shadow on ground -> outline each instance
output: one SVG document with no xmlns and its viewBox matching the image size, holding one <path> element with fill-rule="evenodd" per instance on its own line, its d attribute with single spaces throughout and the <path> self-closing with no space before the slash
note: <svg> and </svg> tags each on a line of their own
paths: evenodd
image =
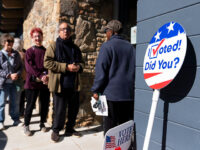
<svg viewBox="0 0 200 150">
<path fill-rule="evenodd" d="M 98 126 L 94 128 L 91 128 L 80 131 L 79 132 L 83 135 L 93 134 L 99 132 L 103 131 L 103 127 L 102 126 Z"/>
<path fill-rule="evenodd" d="M 8 138 L 7 137 L 4 132 L 0 131 L 0 150 L 4 150 L 5 147 L 7 143 Z"/>
<path fill-rule="evenodd" d="M 82 136 L 90 134 L 93 134 L 103 131 L 103 127 L 101 125 L 93 128 L 88 128 L 87 130 L 87 128 L 82 130 L 78 130 L 78 128 L 75 129 L 80 133 L 81 133 Z M 61 134 L 61 136 L 66 136 L 63 134 Z"/>
</svg>

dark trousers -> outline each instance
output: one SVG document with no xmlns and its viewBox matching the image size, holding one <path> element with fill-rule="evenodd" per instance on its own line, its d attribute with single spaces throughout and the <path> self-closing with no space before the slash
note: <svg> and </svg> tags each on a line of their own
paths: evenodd
<svg viewBox="0 0 200 150">
<path fill-rule="evenodd" d="M 133 120 L 133 114 L 134 102 L 132 101 L 118 101 L 120 102 L 113 101 L 109 101 L 109 100 L 107 101 L 108 107 L 108 116 L 103 117 L 104 135 L 106 134 L 106 133 L 109 129 L 114 127 L 125 122 L 130 121 L 128 120 Z"/>
<path fill-rule="evenodd" d="M 40 113 L 41 120 L 40 121 L 40 127 L 44 122 L 45 124 L 48 112 L 50 98 L 50 94 L 48 89 L 39 89 L 41 90 L 35 89 L 26 89 L 25 93 L 27 102 L 25 110 L 25 119 L 24 117 L 25 126 L 28 126 L 30 123 L 31 118 L 33 109 L 34 109 L 37 98 L 37 96 L 39 96 L 41 112 Z"/>
<path fill-rule="evenodd" d="M 74 91 L 74 90 L 70 88 L 71 89 L 63 89 L 61 93 L 54 93 L 53 96 L 53 124 L 52 128 L 54 132 L 59 133 L 59 131 L 63 129 L 65 123 L 66 117 L 66 108 L 68 108 L 68 121 L 66 124 L 66 130 L 71 130 L 74 128 L 76 119 L 78 113 L 79 107 L 79 93 Z"/>
<path fill-rule="evenodd" d="M 24 112 L 25 108 L 24 109 L 25 101 L 25 90 L 23 90 L 20 95 L 20 104 L 19 108 L 20 106 L 19 110 L 20 116 L 24 116 Z"/>
</svg>

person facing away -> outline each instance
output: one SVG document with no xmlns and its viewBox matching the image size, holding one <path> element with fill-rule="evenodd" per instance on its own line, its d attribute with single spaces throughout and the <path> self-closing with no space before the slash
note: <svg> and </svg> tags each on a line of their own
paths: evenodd
<svg viewBox="0 0 200 150">
<path fill-rule="evenodd" d="M 20 117 L 24 117 L 24 112 L 25 98 L 25 94 L 24 85 L 26 77 L 25 64 L 25 49 L 23 52 L 23 41 L 19 38 L 14 38 L 14 40 L 13 49 L 19 52 L 21 59 L 23 67 L 21 75 L 21 77 L 16 84 L 17 84 L 17 98 L 19 102 L 19 111 Z"/>
<path fill-rule="evenodd" d="M 46 119 L 47 117 L 50 99 L 50 94 L 47 86 L 48 78 L 48 70 L 44 68 L 44 57 L 46 50 L 46 48 L 42 45 L 43 39 L 43 33 L 41 29 L 39 28 L 33 28 L 30 33 L 30 35 L 33 41 L 34 45 L 28 49 L 27 48 L 25 60 L 26 76 L 26 81 L 24 86 L 25 90 L 25 94 L 27 102 L 25 110 L 24 125 L 24 134 L 31 137 L 32 133 L 29 127 L 30 122 L 33 110 L 34 109 L 37 98 L 39 95 L 40 107 L 41 108 L 40 115 L 41 119 L 40 120 L 40 130 L 44 132 L 47 132 L 47 128 L 45 126 Z"/>
<path fill-rule="evenodd" d="M 17 98 L 17 87 L 16 83 L 19 78 L 20 78 L 22 69 L 22 64 L 20 56 L 18 52 L 14 50 L 13 49 L 14 38 L 10 35 L 8 34 L 4 34 L 2 37 L 2 45 L 4 46 L 2 50 L 0 52 L 0 130 L 4 130 L 5 110 L 6 99 L 9 97 L 9 113 L 11 117 L 14 122 L 13 125 L 15 126 L 19 124 L 20 123 L 19 116 L 19 102 Z"/>
<path fill-rule="evenodd" d="M 68 120 L 66 124 L 65 135 L 68 136 L 74 135 L 81 136 L 80 133 L 74 130 L 75 122 L 76 118 L 79 108 L 79 102 L 77 98 L 74 98 L 74 94 L 79 84 L 77 78 L 79 73 L 83 72 L 82 63 L 83 63 L 82 59 L 82 55 L 80 49 L 72 42 L 71 35 L 71 29 L 69 25 L 65 21 L 61 21 L 59 25 L 59 36 L 56 40 L 56 42 L 52 42 L 47 50 L 45 54 L 44 63 L 45 68 L 49 69 L 49 81 L 48 85 L 49 89 L 53 94 L 53 123 L 52 127 L 53 133 L 52 131 L 51 137 L 52 141 L 57 142 L 59 141 L 59 131 L 63 129 L 65 123 L 66 117 L 66 106 L 68 109 Z"/>
<path fill-rule="evenodd" d="M 111 20 L 105 27 L 106 37 L 107 35 L 107 41 L 102 44 L 96 64 L 95 71 L 95 76 L 93 85 L 91 89 L 93 93 L 93 97 L 98 100 L 100 94 L 105 95 L 107 99 L 108 109 L 108 116 L 104 117 L 103 118 L 104 134 L 111 128 L 130 120 L 133 120 L 133 112 L 134 102 L 133 104 L 134 96 L 134 91 L 135 69 L 135 48 L 119 34 L 122 32 L 122 25 L 120 21 L 116 20 Z"/>
</svg>

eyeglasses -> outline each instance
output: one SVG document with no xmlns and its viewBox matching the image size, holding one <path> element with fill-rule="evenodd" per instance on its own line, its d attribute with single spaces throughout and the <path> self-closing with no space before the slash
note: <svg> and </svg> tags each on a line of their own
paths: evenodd
<svg viewBox="0 0 200 150">
<path fill-rule="evenodd" d="M 35 36 L 31 37 L 33 38 L 41 38 L 43 36 L 41 35 L 37 35 Z"/>
<path fill-rule="evenodd" d="M 10 43 L 14 43 L 14 41 L 12 40 L 6 40 L 6 42 Z"/>
<path fill-rule="evenodd" d="M 61 28 L 58 30 L 63 31 L 71 31 L 70 28 Z"/>
</svg>

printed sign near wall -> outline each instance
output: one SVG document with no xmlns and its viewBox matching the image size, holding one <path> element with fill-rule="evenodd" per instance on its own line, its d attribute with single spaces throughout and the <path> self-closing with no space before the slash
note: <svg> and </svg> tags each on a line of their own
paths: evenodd
<svg viewBox="0 0 200 150">
<path fill-rule="evenodd" d="M 128 150 L 129 147 L 131 143 L 131 138 L 133 133 L 134 125 L 134 121 L 132 120 L 129 121 L 124 123 L 120 125 L 110 129 L 111 130 L 108 130 L 105 136 L 105 138 L 103 150 Z"/>
<path fill-rule="evenodd" d="M 148 46 L 145 54 L 143 68 L 144 78 L 148 86 L 154 89 L 160 89 L 168 85 L 175 77 L 178 73 L 183 63 L 185 56 L 186 52 L 187 42 L 186 34 L 182 26 L 179 24 L 175 22 L 171 22 L 164 25 L 155 33 Z"/>
</svg>

